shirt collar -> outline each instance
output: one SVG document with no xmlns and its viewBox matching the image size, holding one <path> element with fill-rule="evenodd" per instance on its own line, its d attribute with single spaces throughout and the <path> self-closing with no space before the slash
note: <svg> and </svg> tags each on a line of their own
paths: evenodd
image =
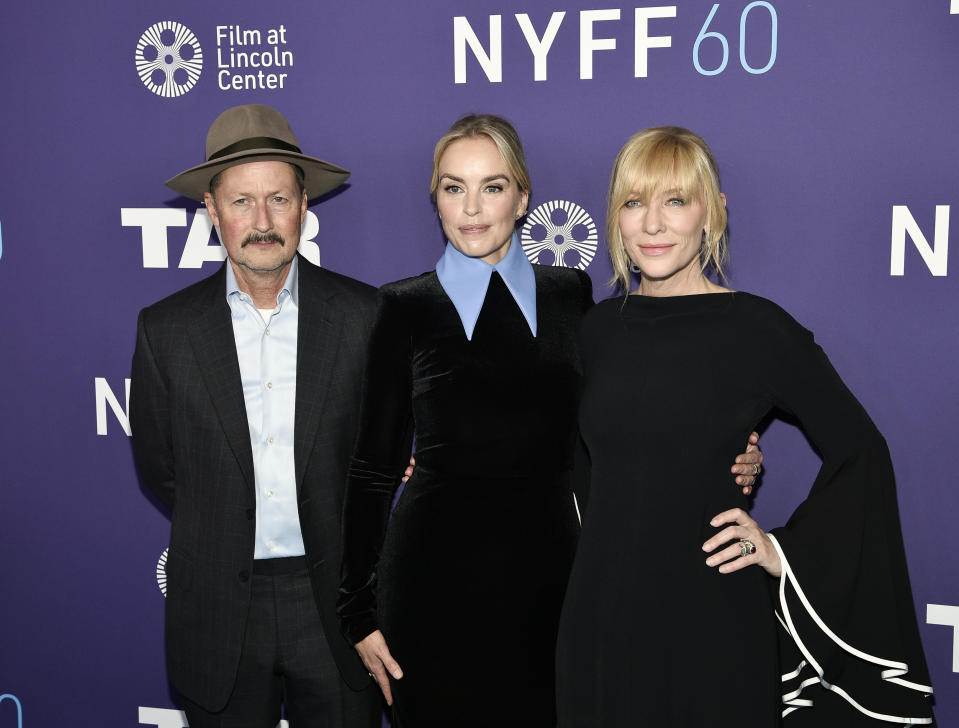
<svg viewBox="0 0 959 728">
<path fill-rule="evenodd" d="M 288 297 L 292 300 L 294 306 L 298 308 L 298 256 L 294 256 L 287 276 L 283 286 L 278 295 L 277 305 L 282 305 L 283 301 Z M 226 263 L 226 291 L 228 304 L 232 296 L 234 298 L 238 297 L 243 293 L 239 288 L 233 267 L 229 260 Z"/>
<path fill-rule="evenodd" d="M 436 272 L 441 285 L 457 310 L 467 337 L 470 341 L 487 292 L 493 270 L 498 272 L 524 316 L 534 337 L 537 333 L 535 276 L 533 268 L 523 251 L 515 232 L 505 257 L 495 265 L 491 265 L 480 259 L 465 255 L 448 242 L 443 255 L 436 265 Z"/>
</svg>

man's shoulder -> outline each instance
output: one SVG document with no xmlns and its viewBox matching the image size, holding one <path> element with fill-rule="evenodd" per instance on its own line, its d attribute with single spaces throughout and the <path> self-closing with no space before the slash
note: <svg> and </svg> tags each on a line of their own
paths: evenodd
<svg viewBox="0 0 959 728">
<path fill-rule="evenodd" d="M 221 267 L 213 274 L 201 280 L 175 292 L 156 302 L 144 308 L 141 312 L 141 316 L 156 320 L 167 320 L 181 316 L 187 315 L 199 308 L 203 308 L 216 300 L 217 291 L 221 293 L 225 302 L 225 268 Z"/>
</svg>

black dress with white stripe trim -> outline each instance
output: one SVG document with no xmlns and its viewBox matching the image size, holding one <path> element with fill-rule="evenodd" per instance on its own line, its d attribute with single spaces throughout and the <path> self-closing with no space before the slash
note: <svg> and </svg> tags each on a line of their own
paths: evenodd
<svg viewBox="0 0 959 728">
<path fill-rule="evenodd" d="M 585 383 L 580 415 L 581 432 L 591 459 L 590 497 L 562 616 L 557 656 L 559 723 L 564 728 L 623 725 L 729 728 L 933 725 L 930 683 L 915 616 L 900 527 L 893 471 L 885 441 L 808 332 L 777 305 L 748 293 L 665 298 L 631 297 L 599 303 L 585 318 L 582 337 Z M 708 520 L 725 509 L 749 505 L 725 474 L 750 430 L 774 408 L 796 417 L 823 460 L 809 494 L 784 526 L 770 532 L 783 561 L 783 577 L 775 581 L 757 566 L 724 576 L 705 566 L 700 546 L 714 532 Z M 741 351 L 741 332 L 750 331 L 750 350 Z"/>
</svg>

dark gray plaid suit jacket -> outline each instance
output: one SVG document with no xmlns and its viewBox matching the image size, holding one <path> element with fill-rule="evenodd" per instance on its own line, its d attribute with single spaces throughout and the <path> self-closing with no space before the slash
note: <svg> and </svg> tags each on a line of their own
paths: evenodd
<svg viewBox="0 0 959 728">
<path fill-rule="evenodd" d="M 255 504 L 252 452 L 229 305 L 226 300 L 225 265 L 217 273 L 141 311 L 131 374 L 130 413 L 135 461 L 144 484 L 171 510 L 171 533 L 167 569 L 166 638 L 169 675 L 176 690 L 212 712 L 224 707 L 233 686 L 248 613 L 254 550 Z M 345 681 L 356 690 L 370 685 L 368 676 L 351 645 L 341 635 L 335 609 L 341 557 L 341 517 L 344 488 L 356 430 L 367 343 L 375 302 L 374 288 L 318 267 L 299 257 L 298 340 L 294 443 L 299 516 L 315 597 L 330 645 Z"/>
</svg>

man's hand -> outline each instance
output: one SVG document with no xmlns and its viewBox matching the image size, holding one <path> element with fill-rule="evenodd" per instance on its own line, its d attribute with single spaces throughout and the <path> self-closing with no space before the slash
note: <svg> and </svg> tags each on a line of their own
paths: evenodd
<svg viewBox="0 0 959 728">
<path fill-rule="evenodd" d="M 749 435 L 746 451 L 735 458 L 735 463 L 731 468 L 731 473 L 736 474 L 735 483 L 741 487 L 744 495 L 750 495 L 757 478 L 761 471 L 763 460 L 763 456 L 758 446 L 760 436 L 755 431 Z"/>
<path fill-rule="evenodd" d="M 392 696 L 387 672 L 396 680 L 402 679 L 403 675 L 401 668 L 391 655 L 387 646 L 384 636 L 380 630 L 376 630 L 354 646 L 371 676 L 380 688 L 388 705 L 392 705 Z"/>
</svg>

